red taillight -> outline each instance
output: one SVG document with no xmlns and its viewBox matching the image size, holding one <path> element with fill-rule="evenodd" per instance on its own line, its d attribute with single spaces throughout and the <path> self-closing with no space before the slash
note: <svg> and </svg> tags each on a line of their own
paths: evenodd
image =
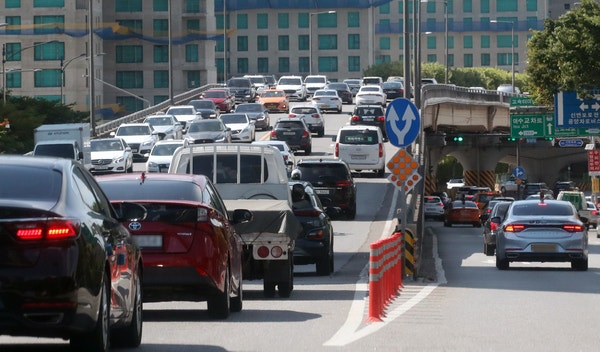
<svg viewBox="0 0 600 352">
<path fill-rule="evenodd" d="M 321 212 L 317 210 L 310 209 L 308 210 L 304 210 L 296 211 L 293 213 L 297 216 L 308 217 L 319 217 L 321 213 Z"/>
<path fill-rule="evenodd" d="M 499 228 L 499 224 L 494 222 L 490 222 L 490 230 L 494 231 L 498 229 Z"/>
<path fill-rule="evenodd" d="M 339 157 L 339 144 L 337 141 L 334 148 L 334 155 L 335 157 Z"/>
<path fill-rule="evenodd" d="M 313 101 L 317 101 L 321 99 L 317 97 L 313 97 L 312 99 Z"/>
<path fill-rule="evenodd" d="M 443 202 L 439 202 L 441 203 L 438 203 L 438 205 L 443 207 L 444 206 Z"/>
<path fill-rule="evenodd" d="M 277 134 L 275 130 L 272 130 L 270 133 L 270 137 L 272 138 L 276 138 L 277 136 Z"/>
<path fill-rule="evenodd" d="M 591 215 L 598 215 L 599 211 L 598 213 L 598 210 L 592 210 L 591 213 Z"/>
<path fill-rule="evenodd" d="M 297 117 L 297 115 L 295 113 L 291 113 L 287 116 L 291 118 Z"/>
<path fill-rule="evenodd" d="M 341 180 L 336 182 L 336 187 L 346 187 L 350 186 L 350 181 L 348 180 Z"/>
<path fill-rule="evenodd" d="M 563 230 L 567 231 L 568 232 L 579 232 L 583 231 L 583 226 L 579 225 L 572 225 L 568 224 L 570 225 L 563 225 Z"/>
<path fill-rule="evenodd" d="M 383 148 L 383 144 L 381 143 L 379 143 L 379 156 L 380 158 L 383 157 L 384 150 Z"/>
<path fill-rule="evenodd" d="M 308 131 L 303 131 L 302 136 L 303 137 L 309 137 L 309 135 L 310 135 Z"/>
<path fill-rule="evenodd" d="M 525 226 L 520 224 L 509 224 L 504 227 L 504 231 L 507 232 L 513 232 L 515 233 L 523 231 L 525 228 Z"/>
<path fill-rule="evenodd" d="M 319 118 L 320 117 L 319 114 L 315 114 L 317 113 L 311 115 L 313 119 L 314 118 Z"/>
<path fill-rule="evenodd" d="M 15 235 L 18 239 L 26 241 L 46 239 L 51 240 L 57 240 L 77 237 L 79 230 L 79 222 L 72 220 L 49 220 L 47 221 L 32 222 L 16 224 Z"/>
<path fill-rule="evenodd" d="M 270 251 L 268 247 L 264 246 L 260 246 L 257 250 L 257 255 L 261 258 L 265 258 L 269 256 Z"/>
<path fill-rule="evenodd" d="M 384 122 L 385 120 L 385 116 L 379 116 L 375 119 L 379 122 Z"/>
<path fill-rule="evenodd" d="M 361 119 L 359 116 L 355 115 L 354 114 L 351 118 L 352 121 L 360 121 Z"/>
</svg>

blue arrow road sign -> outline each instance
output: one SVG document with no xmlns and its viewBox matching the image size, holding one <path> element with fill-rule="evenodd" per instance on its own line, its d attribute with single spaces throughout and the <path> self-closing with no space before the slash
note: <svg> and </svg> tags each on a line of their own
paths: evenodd
<svg viewBox="0 0 600 352">
<path fill-rule="evenodd" d="M 598 91 L 593 91 L 589 98 L 583 99 L 579 97 L 575 91 L 568 92 L 559 92 L 554 95 L 555 117 L 555 128 L 559 129 L 568 128 L 592 128 L 600 126 L 600 95 Z"/>
<path fill-rule="evenodd" d="M 392 145 L 399 147 L 404 147 L 412 143 L 416 138 L 420 131 L 420 116 L 417 108 L 411 101 L 405 98 L 397 98 L 388 104 L 386 111 L 386 130 L 389 141 Z"/>
<path fill-rule="evenodd" d="M 581 139 L 561 139 L 558 144 L 559 144 L 560 147 L 582 147 L 583 145 L 583 140 Z"/>
<path fill-rule="evenodd" d="M 525 178 L 525 172 L 523 168 L 519 166 L 517 168 L 516 166 L 513 170 L 512 176 L 516 178 L 523 179 Z"/>
</svg>

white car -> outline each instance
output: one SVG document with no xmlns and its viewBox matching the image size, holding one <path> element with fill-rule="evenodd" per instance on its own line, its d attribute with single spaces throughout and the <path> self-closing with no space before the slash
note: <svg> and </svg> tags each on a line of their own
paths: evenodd
<svg viewBox="0 0 600 352">
<path fill-rule="evenodd" d="M 351 170 L 358 171 L 371 170 L 375 171 L 378 177 L 383 177 L 385 173 L 386 154 L 385 153 L 384 140 L 380 128 L 375 126 L 357 125 L 349 125 L 341 127 L 335 139 L 334 150 L 334 156 L 346 162 Z"/>
<path fill-rule="evenodd" d="M 167 172 L 170 165 L 173 154 L 176 149 L 184 145 L 184 140 L 163 140 L 156 143 L 149 154 L 146 164 L 146 172 Z"/>
<path fill-rule="evenodd" d="M 184 123 L 184 128 L 186 128 L 188 123 L 198 118 L 202 118 L 201 112 L 197 111 L 193 105 L 176 105 L 168 108 L 165 114 L 170 115 L 174 115 L 178 121 Z"/>
<path fill-rule="evenodd" d="M 329 82 L 327 76 L 323 75 L 309 75 L 305 77 L 304 82 L 308 96 L 312 96 L 315 92 L 316 90 L 323 89 Z"/>
<path fill-rule="evenodd" d="M 255 140 L 255 126 L 254 121 L 250 119 L 248 115 L 244 113 L 229 113 L 225 114 L 221 114 L 219 118 L 223 123 L 226 127 L 231 129 L 231 137 L 232 141 L 245 142 L 250 143 Z"/>
<path fill-rule="evenodd" d="M 442 220 L 444 216 L 444 204 L 441 198 L 437 196 L 432 196 L 430 195 L 423 198 L 423 205 L 424 207 L 423 214 L 425 218 L 431 218 L 438 219 Z"/>
<path fill-rule="evenodd" d="M 164 133 L 156 131 L 154 129 L 149 123 L 126 123 L 119 126 L 116 132 L 110 132 L 111 137 L 118 137 L 123 139 L 130 147 L 134 157 L 134 159 L 145 159 L 145 154 L 149 153 L 155 143 L 164 138 Z"/>
<path fill-rule="evenodd" d="M 316 133 L 321 138 L 324 134 L 324 129 L 325 121 L 321 112 L 318 106 L 312 105 L 295 105 L 292 107 L 288 116 L 292 118 L 296 118 L 303 119 L 311 132 L 312 133 Z"/>
<path fill-rule="evenodd" d="M 110 173 L 127 173 L 133 171 L 133 154 L 131 149 L 123 139 L 119 138 L 102 138 L 91 140 L 91 160 L 92 166 L 90 170 L 91 174 Z"/>
<path fill-rule="evenodd" d="M 289 100 L 305 101 L 307 98 L 307 92 L 305 84 L 300 76 L 282 76 L 277 82 L 276 89 L 285 91 L 286 95 L 287 95 Z"/>
<path fill-rule="evenodd" d="M 143 122 L 148 123 L 157 131 L 165 133 L 164 139 L 182 139 L 183 135 L 183 124 L 178 121 L 174 115 L 160 115 L 151 115 L 146 117 Z"/>
<path fill-rule="evenodd" d="M 386 106 L 387 97 L 380 85 L 363 85 L 360 89 L 356 95 L 355 100 L 355 104 L 358 105 L 376 104 L 377 105 Z"/>
<path fill-rule="evenodd" d="M 311 104 L 318 106 L 321 111 L 328 110 L 334 110 L 338 113 L 342 113 L 342 107 L 343 103 L 341 99 L 338 94 L 337 90 L 331 89 L 320 89 L 315 91 L 311 99 Z"/>
<path fill-rule="evenodd" d="M 464 179 L 462 178 L 453 178 L 455 179 L 450 179 L 447 183 L 447 189 L 450 190 L 450 189 L 463 187 L 465 184 Z"/>
<path fill-rule="evenodd" d="M 262 140 L 258 141 L 255 141 L 251 144 L 265 145 L 269 145 L 276 148 L 280 151 L 282 155 L 287 168 L 290 173 L 295 167 L 296 162 L 294 153 L 293 152 L 285 141 L 269 140 Z"/>
</svg>

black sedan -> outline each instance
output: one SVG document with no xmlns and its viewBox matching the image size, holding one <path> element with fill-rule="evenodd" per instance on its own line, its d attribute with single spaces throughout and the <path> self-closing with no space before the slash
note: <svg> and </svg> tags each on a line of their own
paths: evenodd
<svg viewBox="0 0 600 352">
<path fill-rule="evenodd" d="M 404 97 L 404 86 L 402 82 L 400 81 L 391 81 L 389 82 L 385 82 L 382 84 L 382 88 L 384 92 L 387 96 L 387 100 L 392 100 L 398 98 Z"/>
<path fill-rule="evenodd" d="M 312 142 L 311 131 L 303 119 L 293 118 L 280 118 L 276 123 L 270 134 L 270 140 L 276 140 L 285 141 L 294 152 L 298 150 L 303 150 L 305 155 L 309 155 L 312 150 Z"/>
<path fill-rule="evenodd" d="M 116 212 L 92 175 L 79 163 L 67 159 L 21 156 L 0 156 L 0 163 L 0 254 L 0 335 L 51 337 L 69 339 L 73 349 L 77 351 L 107 351 L 110 344 L 133 348 L 140 344 L 142 335 L 142 302 L 141 281 L 142 261 L 139 248 L 135 245 L 127 229 L 121 225 L 121 220 L 144 218 L 147 211 L 142 207 L 131 203 L 122 204 L 122 214 Z"/>
<path fill-rule="evenodd" d="M 296 217 L 301 223 L 303 227 L 302 233 L 297 237 L 294 252 L 294 264 L 316 264 L 316 271 L 319 276 L 326 276 L 333 272 L 334 268 L 334 254 L 333 250 L 334 238 L 333 226 L 329 214 L 333 215 L 339 213 L 339 208 L 325 207 L 321 202 L 315 191 L 310 183 L 305 181 L 290 181 L 289 184 L 291 190 L 293 203 L 293 211 Z"/>
<path fill-rule="evenodd" d="M 352 104 L 353 102 L 353 94 L 350 88 L 347 83 L 339 82 L 333 82 L 335 83 L 330 83 L 324 88 L 327 89 L 332 89 L 337 91 L 343 103 Z"/>
<path fill-rule="evenodd" d="M 236 113 L 243 113 L 247 114 L 250 119 L 254 122 L 256 129 L 266 130 L 270 129 L 270 120 L 269 111 L 263 103 L 242 103 L 237 106 L 235 110 Z"/>
</svg>

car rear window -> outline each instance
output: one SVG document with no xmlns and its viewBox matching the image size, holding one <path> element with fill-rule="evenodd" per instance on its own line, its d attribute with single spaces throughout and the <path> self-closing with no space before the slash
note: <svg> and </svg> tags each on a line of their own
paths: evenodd
<svg viewBox="0 0 600 352">
<path fill-rule="evenodd" d="M 541 216 L 545 215 L 550 216 L 570 216 L 574 215 L 574 211 L 570 203 L 559 204 L 560 202 L 547 203 L 547 202 L 537 202 L 533 203 L 519 204 L 516 203 L 513 205 L 512 212 L 513 215 L 522 216 Z"/>
<path fill-rule="evenodd" d="M 383 116 L 384 114 L 382 109 L 377 107 L 357 107 L 355 110 L 355 115 L 366 116 Z"/>
<path fill-rule="evenodd" d="M 428 196 L 430 197 L 425 197 L 424 201 L 425 203 L 436 204 L 441 203 L 441 199 L 438 197 Z"/>
<path fill-rule="evenodd" d="M 340 135 L 339 142 L 345 144 L 365 144 L 369 145 L 378 144 L 379 140 L 377 131 L 366 129 L 364 130 L 341 130 Z"/>
<path fill-rule="evenodd" d="M 16 199 L 25 200 L 30 199 L 44 201 L 58 201 L 62 188 L 62 174 L 55 170 L 26 167 L 27 166 L 12 166 L 0 168 L 0 178 L 2 182 L 0 189 L 0 199 Z M 36 161 L 32 159 L 32 164 Z"/>
<path fill-rule="evenodd" d="M 312 114 L 317 113 L 317 109 L 316 108 L 308 107 L 299 107 L 297 108 L 292 108 L 292 113 L 301 114 Z"/>
<path fill-rule="evenodd" d="M 157 180 L 155 181 L 147 180 L 142 183 L 136 180 L 135 182 L 119 182 L 115 181 L 107 182 L 100 181 L 100 185 L 110 200 L 126 200 L 130 201 L 139 200 L 173 200 L 202 201 L 202 189 L 197 185 L 190 182 L 177 182 Z"/>
<path fill-rule="evenodd" d="M 237 163 L 237 155 L 217 155 L 216 162 L 217 166 L 216 171 L 216 183 L 237 183 L 238 166 Z M 261 155 L 240 155 L 240 183 L 261 183 Z M 196 155 L 193 159 L 193 174 L 200 174 L 208 176 L 212 181 L 214 173 L 213 165 L 214 159 L 213 155 Z M 269 176 L 267 163 L 265 159 L 263 168 L 264 172 L 262 182 L 266 182 Z M 189 163 L 186 167 L 186 173 L 189 173 Z"/>
<path fill-rule="evenodd" d="M 302 173 L 302 179 L 309 182 L 324 181 L 330 181 L 334 184 L 336 180 L 350 180 L 351 176 L 343 165 L 339 164 L 312 164 L 308 163 L 306 164 L 298 165 L 298 167 Z"/>
<path fill-rule="evenodd" d="M 302 122 L 300 121 L 280 121 L 276 124 L 276 128 L 284 128 L 295 129 L 304 128 Z"/>
</svg>

